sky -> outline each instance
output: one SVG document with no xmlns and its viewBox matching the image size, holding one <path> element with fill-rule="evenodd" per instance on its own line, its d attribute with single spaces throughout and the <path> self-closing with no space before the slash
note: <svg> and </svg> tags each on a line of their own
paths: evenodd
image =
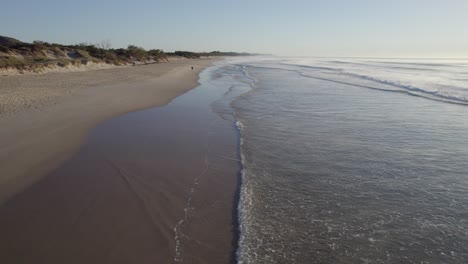
<svg viewBox="0 0 468 264">
<path fill-rule="evenodd" d="M 183 50 L 198 51 L 211 51 L 215 50 L 262 53 L 283 56 L 355 57 L 442 58 L 468 58 L 468 0 L 280 0 L 137 0 L 130 1 L 116 0 L 17 0 L 13 1 L 1 0 L 0 35 L 12 37 L 28 42 L 39 40 L 63 44 L 94 43 L 109 40 L 113 48 L 125 47 L 130 44 L 150 49 L 157 48 L 167 51 Z"/>
</svg>

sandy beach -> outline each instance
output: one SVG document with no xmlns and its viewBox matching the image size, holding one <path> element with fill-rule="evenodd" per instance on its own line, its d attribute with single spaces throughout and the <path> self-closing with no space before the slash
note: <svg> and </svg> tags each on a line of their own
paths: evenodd
<svg viewBox="0 0 468 264">
<path fill-rule="evenodd" d="M 33 108 L 24 103 L 30 95 L 10 104 L 15 106 L 1 117 L 1 151 L 0 166 L 2 203 L 0 207 L 0 260 L 9 263 L 211 263 L 234 263 L 237 238 L 237 193 L 240 165 L 238 149 L 238 136 L 231 121 L 227 121 L 210 109 L 210 92 L 195 90 L 185 93 L 198 84 L 198 73 L 215 61 L 210 59 L 180 60 L 164 64 L 110 69 L 97 72 L 19 76 L 4 78 L 9 82 L 17 81 L 19 91 L 28 89 L 27 85 L 38 84 L 37 93 L 50 94 L 55 88 L 59 95 L 52 98 L 46 96 L 36 101 Z M 11 88 L 10 98 L 22 97 Z M 163 106 L 140 111 L 132 111 L 154 106 Z M 66 89 L 68 84 L 72 91 Z"/>
<path fill-rule="evenodd" d="M 62 73 L 53 73 L 38 75 L 0 76 L 0 205 L 13 195 L 25 189 L 62 163 L 76 151 L 90 129 L 102 121 L 127 112 L 166 104 L 174 98 L 196 86 L 199 72 L 213 63 L 213 59 L 200 59 L 196 60 L 178 59 L 165 63 L 82 72 Z"/>
</svg>

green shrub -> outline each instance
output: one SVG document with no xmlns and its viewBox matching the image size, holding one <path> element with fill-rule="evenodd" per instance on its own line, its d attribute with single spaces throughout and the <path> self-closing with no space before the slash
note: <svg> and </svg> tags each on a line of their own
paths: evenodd
<svg viewBox="0 0 468 264">
<path fill-rule="evenodd" d="M 79 56 L 81 58 L 89 58 L 90 55 L 88 54 L 89 53 L 83 50 L 78 50 L 80 49 L 76 50 L 76 52 Z"/>
<path fill-rule="evenodd" d="M 51 49 L 51 50 L 54 54 L 55 56 L 59 57 L 63 57 L 67 56 L 65 52 L 59 47 L 55 46 L 54 45 Z"/>
<path fill-rule="evenodd" d="M 174 55 L 181 56 L 187 58 L 193 59 L 200 58 L 200 54 L 198 53 L 186 51 L 176 51 L 175 50 Z"/>
<path fill-rule="evenodd" d="M 35 56 L 32 58 L 33 62 L 40 63 L 47 63 L 51 61 L 51 59 L 47 57 L 41 56 Z"/>
<path fill-rule="evenodd" d="M 9 50 L 7 47 L 0 45 L 0 52 L 2 52 L 7 53 Z"/>
<path fill-rule="evenodd" d="M 138 47 L 134 45 L 129 45 L 127 49 L 128 50 L 128 54 L 132 57 L 138 60 L 143 60 L 147 57 L 147 53 L 146 50 L 140 47 Z"/>
<path fill-rule="evenodd" d="M 71 60 L 65 58 L 61 58 L 57 60 L 57 65 L 61 67 L 64 67 L 70 64 L 71 64 Z"/>
<path fill-rule="evenodd" d="M 8 57 L 0 58 L 0 68 L 7 68 L 11 67 L 12 68 L 16 68 L 20 69 L 24 67 L 26 63 L 25 62 L 25 61 L 19 58 L 11 56 Z"/>
</svg>

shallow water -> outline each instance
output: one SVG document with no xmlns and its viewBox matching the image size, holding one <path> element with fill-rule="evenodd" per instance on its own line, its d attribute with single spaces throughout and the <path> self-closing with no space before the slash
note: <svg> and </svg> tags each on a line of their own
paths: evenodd
<svg viewBox="0 0 468 264">
<path fill-rule="evenodd" d="M 466 263 L 468 259 L 468 136 L 467 107 L 389 91 L 371 89 L 304 76 L 300 69 L 277 69 L 285 66 L 269 61 L 236 62 L 232 67 L 245 74 L 244 82 L 251 82 L 253 90 L 234 101 L 233 105 L 242 131 L 243 178 L 240 209 L 241 237 L 238 253 L 239 263 Z M 373 86 L 384 88 L 376 81 Z M 340 75 L 337 80 L 344 81 Z"/>
</svg>

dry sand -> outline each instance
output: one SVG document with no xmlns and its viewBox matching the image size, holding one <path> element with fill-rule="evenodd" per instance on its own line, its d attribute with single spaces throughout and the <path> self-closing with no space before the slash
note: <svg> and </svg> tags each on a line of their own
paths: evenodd
<svg viewBox="0 0 468 264">
<path fill-rule="evenodd" d="M 40 75 L 0 76 L 0 205 L 9 198 L 28 187 L 69 158 L 76 150 L 85 137 L 88 130 L 104 120 L 123 113 L 166 104 L 174 98 L 196 86 L 200 70 L 212 64 L 213 59 L 202 59 L 196 60 L 180 59 L 165 63 L 84 72 L 62 73 L 52 73 Z M 196 70 L 190 70 L 192 65 Z"/>
</svg>

